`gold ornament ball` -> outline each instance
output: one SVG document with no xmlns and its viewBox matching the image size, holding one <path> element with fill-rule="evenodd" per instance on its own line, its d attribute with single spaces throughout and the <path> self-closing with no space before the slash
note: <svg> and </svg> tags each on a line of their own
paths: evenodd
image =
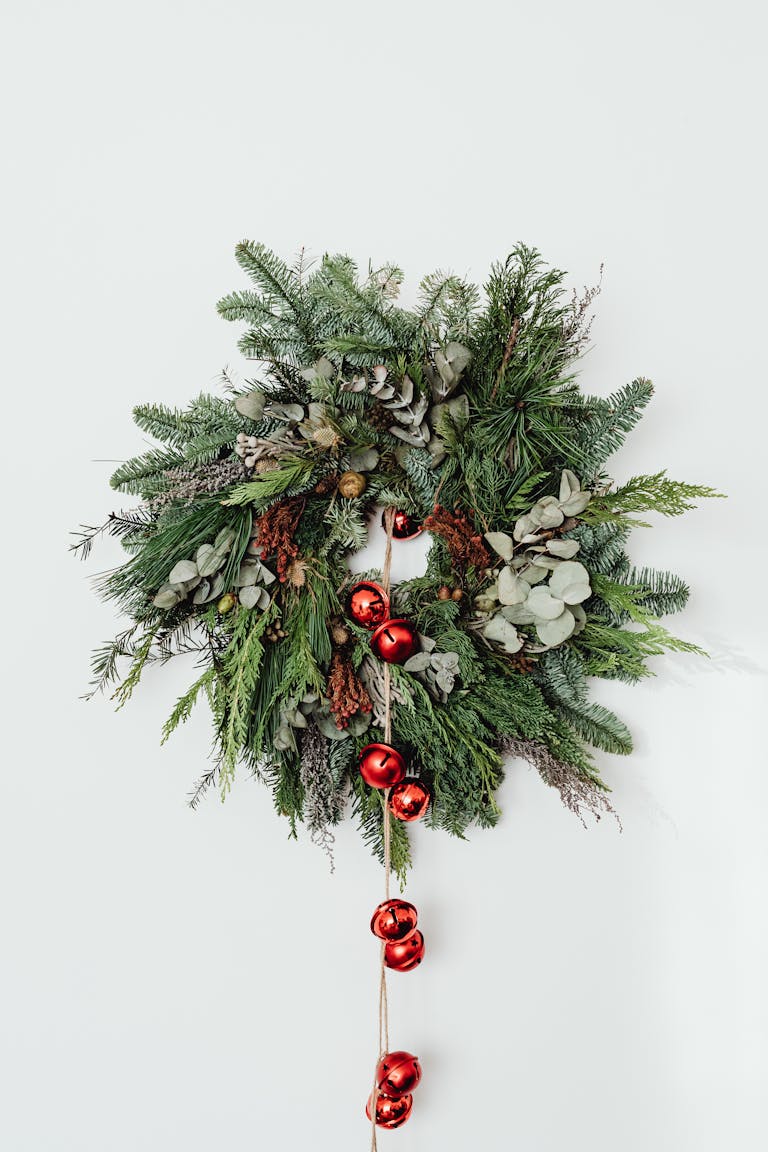
<svg viewBox="0 0 768 1152">
<path fill-rule="evenodd" d="M 222 596 L 217 605 L 217 609 L 220 614 L 226 613 L 232 610 L 237 602 L 237 597 L 232 593 L 227 593 Z"/>
<path fill-rule="evenodd" d="M 451 589 L 445 585 L 440 587 L 437 594 L 439 600 L 444 601 L 451 599 Z"/>
<path fill-rule="evenodd" d="M 366 487 L 367 482 L 365 476 L 358 472 L 349 470 L 342 473 L 339 479 L 338 486 L 339 493 L 345 498 L 352 499 L 361 496 Z"/>
</svg>

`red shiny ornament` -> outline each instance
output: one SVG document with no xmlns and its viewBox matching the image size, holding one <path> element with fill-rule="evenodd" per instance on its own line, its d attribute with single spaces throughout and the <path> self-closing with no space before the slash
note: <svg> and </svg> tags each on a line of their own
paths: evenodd
<svg viewBox="0 0 768 1152">
<path fill-rule="evenodd" d="M 406 771 L 405 761 L 400 753 L 390 745 L 381 743 L 367 745 L 360 753 L 359 760 L 359 769 L 363 778 L 368 785 L 375 788 L 384 789 L 392 786 L 404 778 Z"/>
<path fill-rule="evenodd" d="M 397 1098 L 390 1098 L 378 1092 L 376 1100 L 376 1125 L 383 1128 L 392 1129 L 399 1127 L 409 1118 L 411 1112 L 413 1099 L 411 1094 L 405 1094 Z M 371 1120 L 371 1106 L 373 1093 L 366 1104 L 366 1115 L 369 1121 Z"/>
<path fill-rule="evenodd" d="M 401 899 L 389 899 L 378 905 L 371 920 L 371 932 L 380 939 L 389 942 L 403 941 L 413 934 L 416 928 L 418 917 L 417 910 L 413 904 Z"/>
<path fill-rule="evenodd" d="M 410 822 L 420 819 L 426 811 L 429 805 L 431 797 L 429 789 L 418 779 L 411 777 L 407 777 L 393 788 L 390 798 L 389 805 L 392 813 L 399 821 Z"/>
<path fill-rule="evenodd" d="M 392 534 L 393 538 L 402 541 L 410 540 L 420 535 L 423 530 L 419 521 L 414 518 L 407 513 L 401 510 L 396 510 L 394 516 L 392 530 Z M 386 529 L 386 512 L 382 518 L 382 524 Z"/>
<path fill-rule="evenodd" d="M 355 584 L 350 591 L 348 601 L 348 611 L 350 618 L 363 627 L 370 629 L 376 628 L 388 619 L 389 611 L 389 598 L 383 588 L 375 582 L 366 581 Z"/>
<path fill-rule="evenodd" d="M 376 1081 L 379 1091 L 389 1098 L 396 1099 L 411 1093 L 418 1084 L 421 1078 L 421 1068 L 418 1058 L 404 1050 L 399 1050 L 387 1054 L 379 1061 L 376 1072 Z"/>
<path fill-rule="evenodd" d="M 385 944 L 385 965 L 394 971 L 407 972 L 412 970 L 420 964 L 424 956 L 425 944 L 423 934 L 417 930 L 403 940 L 390 942 Z"/>
<path fill-rule="evenodd" d="M 375 654 L 381 659 L 389 663 L 402 664 L 418 651 L 419 643 L 416 627 L 408 620 L 404 619 L 385 620 L 376 630 L 371 639 L 371 647 Z"/>
</svg>

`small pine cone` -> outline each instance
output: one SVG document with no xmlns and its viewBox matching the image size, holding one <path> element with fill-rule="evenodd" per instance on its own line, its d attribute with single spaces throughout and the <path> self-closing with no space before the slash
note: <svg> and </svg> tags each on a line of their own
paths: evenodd
<svg viewBox="0 0 768 1152">
<path fill-rule="evenodd" d="M 319 495 L 328 495 L 336 489 L 338 481 L 338 473 L 332 472 L 320 479 L 314 488 L 314 492 Z"/>
<path fill-rule="evenodd" d="M 381 431 L 387 431 L 392 424 L 392 413 L 386 409 L 379 403 L 375 403 L 367 414 L 368 422 L 375 428 Z"/>
</svg>

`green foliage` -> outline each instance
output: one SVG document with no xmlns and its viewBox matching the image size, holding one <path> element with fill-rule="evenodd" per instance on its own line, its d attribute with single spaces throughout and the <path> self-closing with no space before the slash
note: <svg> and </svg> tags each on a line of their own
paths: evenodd
<svg viewBox="0 0 768 1152">
<path fill-rule="evenodd" d="M 638 378 L 606 399 L 578 394 L 570 397 L 567 416 L 569 424 L 568 457 L 563 458 L 575 461 L 582 480 L 590 483 L 599 473 L 606 460 L 621 447 L 628 433 L 636 426 L 653 394 L 653 387 L 650 381 L 644 378 Z"/>
<path fill-rule="evenodd" d="M 615 754 L 628 754 L 632 749 L 632 738 L 624 723 L 605 707 L 587 701 L 587 681 L 583 661 L 573 649 L 564 648 L 546 653 L 539 664 L 543 693 L 556 711 L 582 739 L 594 746 Z"/>
<path fill-rule="evenodd" d="M 653 511 L 666 516 L 679 516 L 695 507 L 695 500 L 721 497 L 713 488 L 670 480 L 664 471 L 651 475 L 643 475 L 634 477 L 613 492 L 606 492 L 595 496 L 582 516 L 586 523 L 596 523 L 608 521 L 627 523 L 623 518 L 636 512 Z M 636 525 L 649 526 L 638 521 L 632 521 Z"/>
<path fill-rule="evenodd" d="M 289 495 L 294 495 L 308 487 L 314 466 L 312 459 L 299 458 L 285 463 L 279 468 L 263 474 L 248 482 L 234 488 L 223 503 L 228 506 L 239 506 L 250 505 L 260 508 L 265 508 L 279 497 Z"/>
<path fill-rule="evenodd" d="M 361 271 L 348 256 L 326 255 L 318 264 L 289 264 L 261 244 L 244 241 L 237 248 L 237 262 L 252 282 L 218 301 L 221 317 L 247 326 L 239 347 L 259 364 L 259 379 L 240 386 L 224 375 L 226 396 L 199 395 L 184 409 L 151 402 L 134 408 L 135 424 L 158 443 L 117 467 L 111 485 L 143 502 L 80 534 L 72 549 L 84 558 L 102 533 L 118 537 L 130 556 L 125 564 L 100 576 L 96 586 L 131 617 L 130 626 L 94 654 L 92 692 L 115 685 L 118 706 L 126 702 L 149 665 L 189 651 L 199 659 L 195 682 L 177 701 L 162 730 L 164 742 L 205 696 L 213 714 L 216 761 L 192 794 L 192 806 L 214 782 L 226 793 L 240 763 L 272 789 L 275 806 L 295 834 L 302 819 L 324 843 L 328 832 L 314 821 L 320 809 L 335 824 L 347 793 L 364 840 L 383 857 L 383 795 L 365 786 L 355 766 L 359 747 L 384 733 L 360 711 L 349 729 L 334 729 L 329 695 L 350 690 L 341 675 L 333 688 L 328 672 L 348 660 L 346 676 L 369 677 L 373 697 L 384 673 L 371 654 L 369 633 L 344 618 L 348 554 L 365 546 L 369 519 L 392 505 L 423 519 L 438 505 L 469 518 L 476 556 L 463 540 L 433 538 L 425 573 L 392 589 L 392 610 L 413 620 L 434 657 L 453 652 L 459 672 L 446 700 L 408 669 L 391 666 L 393 740 L 433 791 L 427 823 L 462 837 L 470 825 L 493 826 L 506 751 L 525 756 L 573 809 L 605 788 L 592 749 L 626 755 L 632 739 L 621 719 L 587 697 L 590 676 L 635 682 L 651 673 L 652 656 L 700 650 L 666 631 L 657 618 L 685 607 L 689 587 L 673 573 L 633 567 L 627 550 L 638 513 L 679 516 L 715 490 L 671 480 L 661 471 L 613 488 L 603 468 L 639 420 L 654 389 L 641 377 L 606 398 L 584 395 L 577 386 L 573 368 L 587 341 L 592 288 L 581 299 L 565 295 L 564 273 L 546 266 L 537 251 L 521 244 L 491 270 L 484 292 L 448 272 L 425 277 L 414 310 L 396 303 L 403 273 L 393 264 Z M 502 564 L 495 555 L 483 561 L 483 533 L 512 534 L 519 518 L 538 502 L 545 511 L 533 539 L 508 541 L 518 572 L 574 555 L 590 580 L 562 588 L 575 630 L 558 647 L 543 649 L 524 609 L 529 593 L 506 608 L 520 629 L 518 654 L 484 637 L 488 596 Z M 283 581 L 273 579 L 278 554 L 255 557 L 253 516 L 300 494 L 300 515 L 285 554 L 297 557 Z M 589 494 L 588 507 L 545 523 L 566 468 Z M 393 870 L 403 879 L 411 860 L 405 825 L 391 822 Z M 366 469 L 363 495 L 344 499 L 336 488 L 340 472 Z M 225 542 L 215 574 L 191 564 L 222 534 Z M 312 756 L 320 757 L 324 807 L 313 802 Z M 544 579 L 538 571 L 540 609 L 552 612 Z M 462 592 L 457 600 L 437 596 L 443 583 Z M 158 608 L 155 595 L 163 585 L 172 608 Z M 515 575 L 504 594 L 521 596 Z M 258 472 L 260 459 L 277 464 Z"/>
</svg>

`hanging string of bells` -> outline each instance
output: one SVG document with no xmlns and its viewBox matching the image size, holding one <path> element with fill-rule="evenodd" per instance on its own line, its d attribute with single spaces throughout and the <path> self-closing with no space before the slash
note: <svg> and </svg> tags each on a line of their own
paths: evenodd
<svg viewBox="0 0 768 1152">
<path fill-rule="evenodd" d="M 348 614 L 357 624 L 371 631 L 371 649 L 385 664 L 385 742 L 368 744 L 359 754 L 359 772 L 369 786 L 383 791 L 385 898 L 374 911 L 371 921 L 371 931 L 380 942 L 379 1049 L 372 1091 L 366 1106 L 366 1115 L 372 1125 L 371 1149 L 376 1150 L 376 1127 L 395 1129 L 407 1121 L 412 1109 L 412 1092 L 422 1078 L 419 1059 L 405 1050 L 389 1051 L 386 970 L 410 972 L 422 962 L 425 948 L 424 937 L 418 926 L 417 908 L 405 899 L 390 898 L 390 817 L 410 823 L 422 817 L 430 804 L 430 791 L 418 777 L 408 776 L 405 758 L 391 743 L 391 695 L 389 665 L 405 663 L 419 648 L 416 627 L 407 619 L 390 617 L 389 579 L 392 540 L 410 540 L 422 532 L 419 524 L 400 510 L 387 509 L 382 517 L 387 536 L 386 554 L 381 584 L 363 580 L 351 588 L 348 601 Z"/>
</svg>

